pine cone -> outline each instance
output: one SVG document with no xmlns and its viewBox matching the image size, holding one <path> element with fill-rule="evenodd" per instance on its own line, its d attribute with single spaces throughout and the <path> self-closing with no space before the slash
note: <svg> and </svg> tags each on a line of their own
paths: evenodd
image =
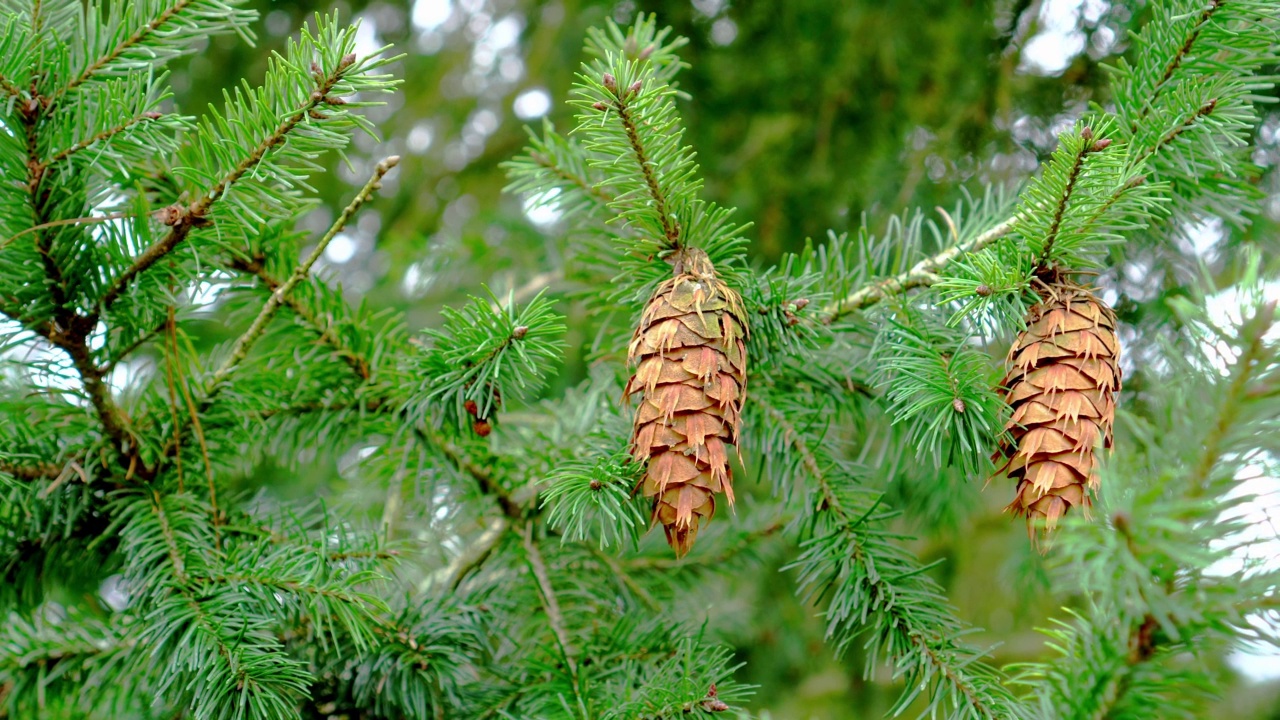
<svg viewBox="0 0 1280 720">
<path fill-rule="evenodd" d="M 1046 295 L 1028 314 L 1027 329 L 1020 334 L 1009 352 L 1010 369 L 1002 384 L 1006 400 L 1014 411 L 1008 425 L 1013 441 L 1004 443 L 992 459 L 1005 461 L 999 472 L 1017 480 L 1016 498 L 1006 509 L 1027 517 L 1029 536 L 1035 541 L 1034 528 L 1042 524 L 1046 537 L 1070 508 L 1081 505 L 1087 517 L 1091 490 L 1096 491 L 1099 483 L 1095 450 L 1098 444 L 1111 448 L 1116 393 L 1120 390 L 1119 346 L 1114 312 L 1084 287 L 1061 281 L 1049 285 Z"/>
<path fill-rule="evenodd" d="M 638 461 L 647 462 L 646 474 L 639 487 L 653 501 L 652 520 L 663 525 L 669 545 L 682 557 L 692 547 L 702 519 L 714 516 L 716 493 L 723 492 L 732 506 L 733 496 L 726 446 L 737 442 L 746 377 L 746 317 L 740 296 L 718 279 L 705 251 L 685 248 L 675 264 L 675 276 L 661 284 L 647 303 L 629 349 L 629 362 L 637 368 L 627 386 L 626 395 L 642 394 L 635 418 L 631 452 Z"/>
</svg>

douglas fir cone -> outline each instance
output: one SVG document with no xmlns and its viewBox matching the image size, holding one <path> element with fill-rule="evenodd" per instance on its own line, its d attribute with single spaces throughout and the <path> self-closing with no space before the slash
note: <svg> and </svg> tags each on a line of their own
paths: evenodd
<svg viewBox="0 0 1280 720">
<path fill-rule="evenodd" d="M 636 368 L 625 393 L 642 395 L 635 419 L 631 453 L 638 461 L 647 462 L 646 474 L 641 484 L 645 497 L 653 499 L 653 520 L 663 525 L 668 542 L 679 557 L 691 549 L 702 519 L 714 516 L 715 494 L 723 492 L 732 506 L 733 496 L 726 446 L 737 442 L 746 376 L 745 339 L 747 328 L 741 297 L 718 278 L 708 256 L 702 250 L 687 248 L 680 251 L 674 266 L 674 277 L 662 283 L 648 302 L 629 348 L 629 360 Z"/>
<path fill-rule="evenodd" d="M 1116 394 L 1120 389 L 1119 346 L 1114 312 L 1084 287 L 1060 280 L 1049 284 L 1040 301 L 1029 310 L 1026 329 L 1018 336 L 1009 353 L 1010 370 L 1001 386 L 1014 413 L 1008 425 L 1013 440 L 1004 444 L 992 459 L 1005 461 L 999 472 L 1017 480 L 1016 497 L 1007 509 L 1027 517 L 1029 536 L 1041 525 L 1047 535 L 1068 510 L 1079 505 L 1087 513 L 1091 493 L 1099 486 L 1097 446 L 1111 447 Z"/>
</svg>

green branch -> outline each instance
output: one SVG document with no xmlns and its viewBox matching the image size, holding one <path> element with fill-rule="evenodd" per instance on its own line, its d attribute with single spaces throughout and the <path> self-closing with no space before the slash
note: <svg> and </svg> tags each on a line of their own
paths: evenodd
<svg viewBox="0 0 1280 720">
<path fill-rule="evenodd" d="M 673 249 L 679 250 L 681 246 L 679 223 L 669 215 L 667 198 L 660 187 L 651 162 L 642 143 L 636 121 L 632 116 L 627 98 L 637 93 L 640 89 L 635 86 L 629 89 L 619 89 L 612 75 L 605 74 L 604 87 L 613 93 L 612 107 L 622 124 L 632 152 L 642 174 L 660 221 L 666 243 Z"/>
<path fill-rule="evenodd" d="M 930 286 L 940 281 L 941 277 L 938 273 L 950 263 L 965 254 L 979 251 L 1011 232 L 1016 226 L 1016 218 L 1009 218 L 969 240 L 955 245 L 921 261 L 908 270 L 893 276 L 872 281 L 841 299 L 833 302 L 823 308 L 823 313 L 829 315 L 833 320 L 875 304 L 890 297 L 907 292 L 912 289 Z"/>
<path fill-rule="evenodd" d="M 345 71 L 355 63 L 355 57 L 346 56 L 328 76 L 324 77 L 302 106 L 282 120 L 272 133 L 262 139 L 254 149 L 197 201 L 186 207 L 176 206 L 171 230 L 161 239 L 144 250 L 131 266 L 113 280 L 99 303 L 100 309 L 110 309 L 137 276 L 149 268 L 183 242 L 193 229 L 207 224 L 206 216 L 216 201 L 222 197 L 227 189 L 256 167 L 271 149 L 284 142 L 286 136 L 318 107 L 327 101 L 328 94 L 343 77 Z"/>
</svg>

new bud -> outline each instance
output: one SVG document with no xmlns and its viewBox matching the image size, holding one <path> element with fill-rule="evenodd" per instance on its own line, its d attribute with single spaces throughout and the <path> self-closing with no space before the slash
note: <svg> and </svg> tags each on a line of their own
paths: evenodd
<svg viewBox="0 0 1280 720">
<path fill-rule="evenodd" d="M 522 339 L 526 336 L 529 329 L 527 326 L 517 326 L 512 330 L 511 337 L 516 340 Z"/>
<path fill-rule="evenodd" d="M 1090 148 L 1090 152 L 1099 152 L 1107 148 L 1112 144 L 1112 140 L 1108 138 L 1102 138 L 1095 142 Z"/>
<path fill-rule="evenodd" d="M 636 80 L 628 89 L 628 94 L 633 95 L 637 94 L 641 91 L 642 84 L 640 80 Z"/>
<path fill-rule="evenodd" d="M 989 285 L 985 284 L 981 284 L 974 289 L 976 294 L 982 297 L 988 297 L 993 294 L 993 290 Z"/>
<path fill-rule="evenodd" d="M 603 112 L 603 111 L 607 110 L 607 105 L 602 101 L 597 101 L 592 106 L 595 110 Z"/>
<path fill-rule="evenodd" d="M 612 92 L 616 92 L 617 86 L 615 77 L 610 73 L 605 72 L 603 76 L 602 81 L 603 86 L 608 90 Z"/>
</svg>

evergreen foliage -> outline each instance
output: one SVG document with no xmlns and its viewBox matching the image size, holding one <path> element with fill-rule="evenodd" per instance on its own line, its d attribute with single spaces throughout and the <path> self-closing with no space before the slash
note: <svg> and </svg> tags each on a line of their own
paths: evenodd
<svg viewBox="0 0 1280 720">
<path fill-rule="evenodd" d="M 760 563 L 777 535 L 789 542 L 785 578 L 822 614 L 831 652 L 858 654 L 868 677 L 887 668 L 900 692 L 892 714 L 957 719 L 1195 718 L 1219 681 L 1194 657 L 1262 637 L 1249 618 L 1275 608 L 1278 569 L 1238 558 L 1251 542 L 1242 480 L 1275 469 L 1280 399 L 1276 301 L 1264 299 L 1268 270 L 1255 255 L 1244 272 L 1238 323 L 1212 318 L 1202 295 L 1170 304 L 1178 322 L 1148 334 L 1136 385 L 1121 401 L 1116 446 L 1094 520 L 1070 516 L 1046 563 L 1063 608 L 1044 660 L 1001 669 L 937 580 L 942 563 L 920 559 L 910 523 L 942 514 L 910 505 L 913 491 L 955 506 L 961 482 L 986 480 L 1009 414 L 995 387 L 1006 348 L 1046 276 L 1100 272 L 1137 237 L 1172 238 L 1188 220 L 1211 214 L 1239 226 L 1256 204 L 1249 143 L 1277 56 L 1280 21 L 1265 0 L 1163 0 L 1112 73 L 1114 98 L 1060 134 L 1058 148 L 1019 190 L 985 187 L 930 220 L 919 210 L 808 246 L 769 268 L 751 267 L 745 253 L 750 228 L 707 198 L 678 107 L 682 41 L 649 17 L 591 32 L 572 100 L 578 123 L 566 136 L 547 122 L 508 168 L 512 190 L 559 208 L 576 227 L 566 261 L 582 290 L 477 296 L 416 338 L 398 314 L 352 305 L 313 268 L 326 247 L 375 193 L 399 159 L 385 159 L 326 232 L 312 242 L 299 221 L 317 203 L 308 179 L 375 123 L 361 113 L 396 86 L 385 50 L 357 57 L 355 28 L 321 14 L 268 64 L 260 84 L 243 83 L 198 119 L 171 111 L 165 66 L 214 33 L 250 38 L 254 13 L 233 1 L 0 4 L 0 254 L 0 305 L 5 363 L 0 402 L 0 718 L 641 718 L 752 717 L 753 688 L 734 677 L 742 663 L 706 623 L 732 604 L 695 607 L 687 588 Z M 751 365 L 739 447 L 743 469 L 761 485 L 678 563 L 646 533 L 651 520 L 634 490 L 643 470 L 628 454 L 630 410 L 621 402 L 626 344 L 643 305 L 683 248 L 702 249 L 746 304 Z M 311 461 L 334 462 L 352 487 L 325 501 L 243 491 L 239 479 L 255 471 L 288 475 Z M 589 378 L 558 397 L 543 397 L 570 340 L 565 316 L 591 315 Z M 202 352 L 192 338 L 211 320 L 232 329 L 234 339 Z"/>
</svg>

